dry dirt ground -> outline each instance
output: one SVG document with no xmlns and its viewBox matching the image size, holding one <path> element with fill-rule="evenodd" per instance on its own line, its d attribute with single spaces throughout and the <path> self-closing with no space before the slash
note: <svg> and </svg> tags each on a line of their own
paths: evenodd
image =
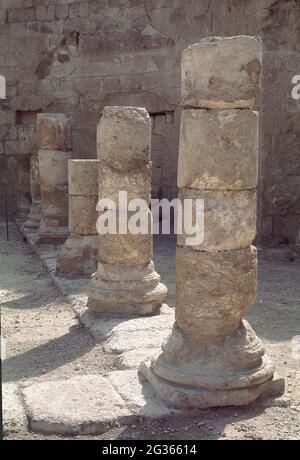
<svg viewBox="0 0 300 460">
<path fill-rule="evenodd" d="M 260 254 L 258 300 L 249 317 L 251 324 L 266 344 L 266 348 L 276 364 L 278 372 L 286 378 L 287 398 L 283 405 L 267 407 L 255 404 L 249 407 L 217 409 L 201 411 L 197 417 L 143 422 L 129 427 L 119 427 L 99 436 L 79 436 L 74 439 L 152 439 L 156 440 L 173 439 L 300 439 L 300 350 L 297 355 L 291 353 L 291 338 L 300 334 L 300 261 L 283 251 L 269 250 Z M 23 382 L 33 377 L 42 380 L 58 379 L 81 374 L 105 373 L 113 368 L 113 358 L 102 351 L 102 347 L 78 324 L 70 306 L 51 283 L 40 262 L 23 240 L 14 225 L 10 224 L 10 242 L 5 241 L 5 231 L 3 223 L 0 227 L 0 295 L 2 332 L 6 345 L 6 358 L 3 364 L 3 382 Z M 170 287 L 169 304 L 174 303 L 174 242 L 159 242 L 156 246 L 155 262 L 164 282 Z M 58 436 L 48 436 L 27 432 L 7 435 L 6 439 L 63 439 Z"/>
</svg>

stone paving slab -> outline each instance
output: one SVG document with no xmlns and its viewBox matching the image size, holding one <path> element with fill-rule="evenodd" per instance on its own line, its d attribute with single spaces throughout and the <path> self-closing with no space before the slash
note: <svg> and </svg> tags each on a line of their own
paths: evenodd
<svg viewBox="0 0 300 460">
<path fill-rule="evenodd" d="M 70 378 L 71 379 L 36 383 L 26 387 L 23 392 L 26 413 L 28 417 L 30 426 L 33 431 L 49 434 L 99 434 L 106 431 L 111 428 L 120 424 L 131 424 L 136 418 L 127 407 L 124 401 L 108 380 L 99 375 L 83 375 Z"/>
<path fill-rule="evenodd" d="M 159 348 L 164 340 L 169 334 L 172 328 L 174 321 L 174 310 L 167 306 L 163 306 L 161 314 L 148 317 L 135 317 L 99 315 L 89 311 L 84 305 L 84 301 L 73 296 L 73 308 L 80 321 L 90 332 L 95 339 L 100 341 L 104 341 L 103 348 L 105 352 L 119 354 L 131 350 L 135 350 Z"/>
<path fill-rule="evenodd" d="M 20 389 L 18 385 L 14 383 L 2 383 L 2 393 L 3 415 L 3 427 L 4 435 L 7 435 L 11 433 L 16 433 L 22 431 L 27 430 L 27 418 L 23 407 L 21 398 L 20 393 Z"/>
<path fill-rule="evenodd" d="M 164 340 L 168 337 L 173 325 L 172 317 L 167 317 L 169 320 L 169 324 L 164 324 L 165 328 L 153 327 L 145 322 L 144 328 L 133 330 L 129 328 L 125 329 L 115 330 L 113 334 L 109 337 L 103 345 L 104 351 L 108 353 L 120 354 L 126 351 L 135 349 L 154 348 L 159 348 Z"/>
<path fill-rule="evenodd" d="M 161 351 L 161 347 L 157 348 L 149 348 L 135 349 L 123 352 L 123 353 L 117 356 L 114 362 L 115 367 L 120 370 L 138 369 L 141 363 L 148 360 L 149 358 L 157 356 Z"/>
<path fill-rule="evenodd" d="M 132 424 L 140 418 L 157 419 L 164 417 L 169 417 L 175 414 L 180 415 L 180 411 L 168 406 L 158 398 L 151 387 L 137 370 L 128 370 L 126 371 L 112 371 L 104 376 L 96 375 L 83 375 L 64 380 L 37 382 L 30 384 L 23 389 L 24 404 L 30 427 L 33 431 L 48 434 L 78 435 L 83 434 L 100 434 L 115 426 Z"/>
<path fill-rule="evenodd" d="M 22 405 L 22 398 L 20 397 L 21 387 L 12 383 L 4 384 L 4 422 L 5 434 L 27 430 L 27 422 L 32 431 L 46 434 L 75 435 L 92 435 L 104 433 L 113 427 L 123 425 L 127 426 L 145 419 L 157 419 L 174 417 L 199 416 L 199 410 L 178 410 L 166 404 L 157 396 L 152 388 L 138 370 L 111 371 L 104 376 L 98 375 L 83 375 L 62 380 L 39 382 L 29 382 L 22 388 L 25 411 Z M 267 399 L 271 395 L 265 394 L 265 399 L 256 401 L 254 405 L 263 407 L 278 406 L 287 407 L 291 402 L 286 398 Z"/>
<path fill-rule="evenodd" d="M 97 339 L 104 341 L 103 346 L 106 351 L 119 354 L 115 359 L 115 366 L 120 370 L 111 372 L 104 376 L 96 375 L 78 376 L 65 380 L 29 384 L 23 391 L 26 413 L 22 407 L 21 388 L 14 384 L 10 387 L 11 397 L 7 399 L 10 409 L 6 409 L 5 421 L 8 431 L 18 431 L 26 429 L 28 419 L 32 430 L 49 434 L 99 434 L 117 425 L 127 425 L 139 419 L 179 416 L 187 416 L 186 412 L 169 407 L 158 398 L 144 378 L 138 372 L 139 364 L 159 352 L 161 343 L 171 330 L 174 320 L 174 310 L 165 305 L 161 309 L 160 315 L 140 318 L 99 316 L 87 310 L 86 303 L 89 279 L 68 279 L 57 277 L 48 261 L 55 259 L 54 255 L 55 248 L 37 246 L 34 239 L 25 235 L 29 244 L 47 269 L 50 277 L 70 303 L 77 317 Z M 274 398 L 283 392 L 284 380 L 275 378 L 275 383 L 261 399 L 255 402 L 255 406 L 268 407 L 273 405 L 286 407 L 291 404 L 288 398 Z"/>
<path fill-rule="evenodd" d="M 36 245 L 36 234 L 26 232 L 20 222 L 17 222 L 19 229 L 32 249 L 37 255 L 46 269 L 52 281 L 57 287 L 61 293 L 71 305 L 75 315 L 96 340 L 101 341 L 105 341 L 103 347 L 105 352 L 119 354 L 133 350 L 138 350 L 136 354 L 135 363 L 129 364 L 129 360 L 133 360 L 134 353 L 130 356 L 126 356 L 120 359 L 120 365 L 123 369 L 122 361 L 127 366 L 137 368 L 139 364 L 139 357 L 142 349 L 153 349 L 160 348 L 163 341 L 169 334 L 174 322 L 174 309 L 165 304 L 162 307 L 158 315 L 145 317 L 98 315 L 92 312 L 86 307 L 88 293 L 89 278 L 79 279 L 71 279 L 55 276 L 56 261 L 55 256 L 58 249 L 52 245 Z"/>
<path fill-rule="evenodd" d="M 114 343 L 122 332 L 135 332 L 139 331 L 139 334 L 144 332 L 148 335 L 154 331 L 165 331 L 163 336 L 167 335 L 174 322 L 174 310 L 164 303 L 161 309 L 160 314 L 152 316 L 138 317 L 130 316 L 104 315 L 98 315 L 90 311 L 86 306 L 87 295 L 81 295 L 74 296 L 70 296 L 73 308 L 78 319 L 90 332 L 95 339 L 101 341 L 112 338 Z M 120 350 L 114 352 L 120 353 L 128 349 L 135 348 L 140 348 L 141 342 L 140 340 L 132 346 L 132 341 L 123 349 L 122 344 Z M 150 340 L 150 347 L 153 347 L 152 343 L 154 339 L 147 339 L 145 340 Z M 108 342 L 105 346 L 111 348 Z M 159 345 L 162 339 L 158 339 Z M 143 346 L 147 346 L 145 343 Z"/>
<path fill-rule="evenodd" d="M 151 418 L 158 418 L 170 416 L 176 413 L 179 414 L 180 412 L 173 408 L 167 405 L 157 397 L 153 390 L 142 375 L 136 370 L 128 370 L 124 371 L 115 371 L 105 374 L 107 378 L 126 403 L 128 408 L 135 414 L 140 417 Z"/>
<path fill-rule="evenodd" d="M 67 297 L 67 301 L 73 304 L 71 293 L 78 292 L 87 292 L 88 282 L 89 284 L 89 278 L 76 278 L 70 279 L 56 276 L 56 259 L 58 251 L 60 247 L 50 244 L 37 244 L 37 233 L 31 233 L 24 229 L 23 222 L 19 220 L 14 220 L 20 232 L 26 240 L 32 251 L 37 255 L 48 274 L 50 279 L 55 285 L 63 296 Z"/>
<path fill-rule="evenodd" d="M 55 272 L 56 268 L 56 258 L 46 258 L 44 259 L 46 264 L 48 268 L 48 271 L 52 271 Z"/>
<path fill-rule="evenodd" d="M 44 259 L 56 258 L 58 250 L 56 249 L 58 248 L 52 245 L 40 245 L 39 248 L 41 257 L 44 261 Z"/>
</svg>

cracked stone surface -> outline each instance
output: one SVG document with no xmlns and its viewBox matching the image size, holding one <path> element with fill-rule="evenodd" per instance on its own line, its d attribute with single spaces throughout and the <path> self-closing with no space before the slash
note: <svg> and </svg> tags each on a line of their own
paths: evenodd
<svg viewBox="0 0 300 460">
<path fill-rule="evenodd" d="M 122 354 L 118 355 L 114 362 L 114 364 L 119 370 L 138 369 L 141 363 L 147 360 L 152 357 L 153 358 L 161 352 L 161 348 L 145 348 L 141 349 L 133 349 L 128 351 L 124 351 Z"/>
<path fill-rule="evenodd" d="M 112 331 L 106 342 L 104 343 L 103 347 L 106 352 L 119 354 L 132 349 L 159 348 L 164 340 L 170 334 L 174 320 L 174 315 L 164 315 L 162 316 L 155 316 L 147 318 L 138 318 L 123 322 L 113 327 Z"/>
<path fill-rule="evenodd" d="M 178 411 L 173 408 L 168 406 L 157 397 L 154 391 L 143 376 L 135 370 L 127 370 L 125 371 L 114 371 L 107 374 L 106 377 L 124 400 L 131 411 L 141 417 L 153 418 L 157 418 L 174 414 Z"/>
<path fill-rule="evenodd" d="M 97 375 L 82 375 L 65 380 L 49 381 L 38 383 L 34 383 L 23 390 L 26 413 L 28 417 L 31 429 L 35 431 L 49 434 L 53 433 L 60 434 L 95 434 L 104 432 L 120 423 L 126 424 L 132 422 L 134 418 L 121 397 L 116 391 L 108 380 L 101 376 Z"/>
<path fill-rule="evenodd" d="M 145 379 L 137 370 L 126 370 L 124 371 L 112 371 L 104 376 L 96 375 L 83 375 L 64 380 L 37 382 L 30 384 L 23 389 L 24 404 L 30 427 L 35 432 L 50 434 L 78 435 L 83 434 L 99 434 L 119 425 L 129 425 L 135 421 L 137 416 L 151 419 L 169 416 L 180 412 L 168 406 L 159 399 Z"/>
<path fill-rule="evenodd" d="M 214 410 L 203 411 L 197 418 L 174 417 L 173 413 L 167 420 L 147 421 L 141 416 L 140 422 L 130 427 L 118 426 L 108 434 L 114 439 L 133 437 L 145 439 L 220 439 L 295 439 L 299 439 L 300 384 L 300 375 L 297 371 L 297 360 L 291 355 L 290 338 L 298 334 L 297 326 L 299 322 L 298 294 L 299 262 L 290 262 L 285 251 L 276 249 L 260 252 L 258 303 L 249 315 L 251 323 L 263 338 L 268 354 L 277 365 L 287 384 L 286 399 L 278 398 L 261 402 L 258 409 L 256 405 L 240 408 L 229 408 L 218 410 L 218 417 Z M 104 360 L 101 354 L 101 344 L 95 345 L 83 328 L 77 328 L 68 335 L 68 328 L 76 323 L 70 308 L 63 304 L 63 297 L 56 297 L 55 288 L 40 273 L 39 265 L 19 236 L 7 243 L 1 242 L 1 254 L 8 258 L 1 271 L 1 279 L 4 289 L 2 293 L 2 310 L 9 354 L 8 360 L 3 361 L 6 379 L 28 379 L 32 374 L 31 368 L 39 381 L 64 379 L 79 372 L 89 375 L 102 371 L 107 373 L 112 371 L 112 359 L 123 359 L 126 355 L 139 357 L 139 350 L 127 351 L 117 357 L 109 357 L 109 361 Z M 84 293 L 88 281 L 79 279 L 74 280 L 62 279 L 60 281 L 74 305 L 81 305 L 81 313 L 85 310 L 86 299 Z M 174 293 L 174 281 L 172 252 L 167 241 L 160 245 L 157 260 L 159 271 L 163 272 Z M 65 437 L 52 434 L 44 434 L 17 430 L 8 435 L 6 439 L 60 439 Z M 107 439 L 107 434 L 93 436 L 81 435 L 80 439 Z M 11 292 L 7 293 L 6 286 L 10 286 L 12 272 L 16 278 Z M 53 356 L 53 360 L 46 369 L 44 363 L 50 352 Z M 120 394 L 129 407 L 131 403 L 129 398 L 125 401 L 125 390 L 120 387 Z M 54 304 L 50 308 L 41 306 L 43 300 L 47 305 L 50 300 Z M 36 334 L 30 334 L 32 324 L 36 324 Z M 29 294 L 29 285 L 34 289 L 34 295 Z M 1 234 L 3 239 L 5 233 L 3 228 Z M 21 293 L 27 294 L 25 298 L 20 296 Z"/>
<path fill-rule="evenodd" d="M 27 429 L 27 420 L 25 412 L 22 403 L 20 395 L 20 390 L 18 385 L 14 383 L 4 383 L 2 386 L 2 393 L 3 415 L 3 430 L 5 435 L 12 433 L 16 433 Z"/>
<path fill-rule="evenodd" d="M 133 333 L 132 337 L 129 339 L 128 346 L 121 345 L 118 349 L 117 353 L 121 353 L 132 348 L 140 348 L 141 344 L 139 339 L 135 341 L 136 337 L 135 332 L 139 335 L 144 332 L 146 336 L 145 340 L 142 344 L 143 348 L 154 348 L 159 341 L 159 347 L 161 342 L 159 338 L 152 337 L 154 331 L 157 331 L 164 336 L 167 335 L 174 322 L 174 310 L 167 305 L 163 304 L 159 315 L 135 318 L 131 316 L 103 315 L 98 315 L 90 311 L 86 306 L 86 296 L 81 294 L 72 296 L 72 300 L 73 308 L 80 321 L 90 332 L 96 340 L 108 340 L 104 347 L 111 348 L 111 344 L 119 340 L 121 334 Z"/>
</svg>

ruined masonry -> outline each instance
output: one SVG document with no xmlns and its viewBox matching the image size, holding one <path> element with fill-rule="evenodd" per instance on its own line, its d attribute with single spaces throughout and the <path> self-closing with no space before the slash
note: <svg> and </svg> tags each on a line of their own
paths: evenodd
<svg viewBox="0 0 300 460">
<path fill-rule="evenodd" d="M 17 203 L 18 201 L 17 210 L 17 218 L 21 221 L 25 221 L 27 217 L 30 207 L 30 159 L 27 157 L 22 155 L 18 160 L 17 173 L 17 184 L 18 196 Z"/>
<path fill-rule="evenodd" d="M 263 345 L 243 316 L 256 301 L 256 272 L 257 262 L 256 249 L 250 245 L 255 235 L 256 194 L 258 159 L 258 113 L 252 110 L 259 92 L 261 71 L 261 42 L 259 38 L 241 36 L 232 38 L 208 38 L 184 50 L 182 57 L 182 105 L 178 181 L 181 198 L 205 198 L 205 235 L 203 244 L 199 246 L 186 246 L 184 235 L 177 240 L 176 285 L 176 319 L 172 332 L 162 347 L 162 351 L 157 359 L 149 360 L 141 365 L 141 371 L 164 401 L 179 408 L 205 408 L 214 406 L 241 405 L 250 403 L 272 387 L 274 368 L 265 355 Z"/>
<path fill-rule="evenodd" d="M 37 115 L 37 129 L 39 152 L 38 151 L 41 195 L 41 221 L 39 229 L 39 242 L 42 244 L 60 244 L 64 242 L 68 235 L 68 160 L 72 157 L 71 128 L 69 119 L 63 114 L 54 114 L 45 113 Z"/>
<path fill-rule="evenodd" d="M 159 310 L 168 290 L 160 281 L 160 275 L 154 270 L 152 236 L 149 225 L 149 234 L 99 234 L 99 258 L 98 271 L 93 275 L 89 289 L 88 308 L 97 313 L 111 313 L 144 315 L 153 313 Z M 127 192 L 128 202 L 133 199 L 144 199 L 146 203 L 150 204 L 151 192 L 151 121 L 146 109 L 133 107 L 117 107 L 111 106 L 104 109 L 103 114 L 97 128 L 97 150 L 99 162 L 99 199 L 113 200 L 117 204 L 117 214 L 129 219 L 135 212 L 127 211 L 127 207 L 119 203 L 119 191 Z M 150 223 L 151 213 L 149 207 L 143 210 L 143 215 Z M 120 222 L 117 217 L 117 231 Z"/>
<path fill-rule="evenodd" d="M 90 275 L 97 270 L 98 256 L 98 240 L 96 228 L 96 224 L 97 216 L 96 207 L 98 199 L 98 160 L 69 160 L 68 165 L 69 208 L 69 230 L 70 234 L 58 253 L 56 268 L 58 274 L 65 275 Z"/>
<path fill-rule="evenodd" d="M 27 219 L 24 224 L 25 228 L 31 231 L 36 231 L 40 226 L 41 214 L 40 216 L 41 208 L 41 197 L 40 184 L 39 165 L 38 152 L 31 154 L 30 165 L 30 184 L 31 200 L 31 204 L 29 214 Z"/>
</svg>

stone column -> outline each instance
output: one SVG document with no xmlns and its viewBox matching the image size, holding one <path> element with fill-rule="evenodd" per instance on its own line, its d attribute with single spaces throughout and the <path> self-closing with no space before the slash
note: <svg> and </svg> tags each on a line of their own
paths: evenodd
<svg viewBox="0 0 300 460">
<path fill-rule="evenodd" d="M 69 160 L 68 166 L 69 206 L 69 230 L 70 234 L 58 254 L 56 268 L 58 274 L 69 275 L 90 275 L 97 270 L 98 256 L 98 239 L 96 227 L 97 215 L 96 209 L 98 198 L 98 160 L 82 159 L 80 160 Z"/>
<path fill-rule="evenodd" d="M 37 129 L 39 150 L 38 155 L 41 192 L 41 221 L 39 229 L 39 242 L 43 244 L 58 244 L 63 243 L 68 235 L 68 160 L 72 157 L 71 146 L 71 129 L 69 119 L 63 114 L 48 114 L 44 113 L 37 116 Z"/>
<path fill-rule="evenodd" d="M 133 314 L 143 315 L 155 313 L 160 307 L 166 295 L 167 289 L 160 281 L 160 276 L 154 271 L 152 237 L 150 226 L 147 234 L 119 234 L 119 220 L 117 220 L 117 234 L 99 234 L 99 259 L 98 270 L 93 276 L 91 281 L 88 302 L 88 307 L 95 312 L 100 313 Z M 145 108 L 127 107 L 105 107 L 103 114 L 97 129 L 97 147 L 99 163 L 99 199 L 113 199 L 117 209 L 117 215 L 121 212 L 123 217 L 129 218 L 136 213 L 128 211 L 126 207 L 119 207 L 119 191 L 127 192 L 128 202 L 136 198 L 145 200 L 146 204 L 143 216 L 150 221 L 151 213 L 149 209 L 151 190 L 151 120 Z"/>
<path fill-rule="evenodd" d="M 256 198 L 258 151 L 258 113 L 252 110 L 260 85 L 261 63 L 261 40 L 254 37 L 242 37 L 228 38 L 208 38 L 184 50 L 182 57 L 182 105 L 178 181 L 180 198 L 204 199 L 204 239 L 201 245 L 189 246 L 183 233 L 177 241 L 176 280 L 176 320 L 171 334 L 163 345 L 162 352 L 157 360 L 149 361 L 141 365 L 142 372 L 163 400 L 179 408 L 205 408 L 214 406 L 241 405 L 251 403 L 272 385 L 274 369 L 265 355 L 263 345 L 243 316 L 256 301 L 256 249 L 251 245 L 256 233 Z"/>
<path fill-rule="evenodd" d="M 24 225 L 26 229 L 33 231 L 38 229 L 40 225 L 41 216 L 40 215 L 41 202 L 40 183 L 39 166 L 38 155 L 39 154 L 35 153 L 31 155 L 30 166 L 30 182 L 31 200 L 31 204 L 29 213 L 28 218 Z"/>
<path fill-rule="evenodd" d="M 18 196 L 18 205 L 17 216 L 21 221 L 26 219 L 28 215 L 30 207 L 30 159 L 28 155 L 23 155 L 18 158 L 17 182 Z"/>
<path fill-rule="evenodd" d="M 298 236 L 296 237 L 296 241 L 294 245 L 293 246 L 293 250 L 297 256 L 300 256 L 300 228 L 298 231 Z"/>
</svg>

